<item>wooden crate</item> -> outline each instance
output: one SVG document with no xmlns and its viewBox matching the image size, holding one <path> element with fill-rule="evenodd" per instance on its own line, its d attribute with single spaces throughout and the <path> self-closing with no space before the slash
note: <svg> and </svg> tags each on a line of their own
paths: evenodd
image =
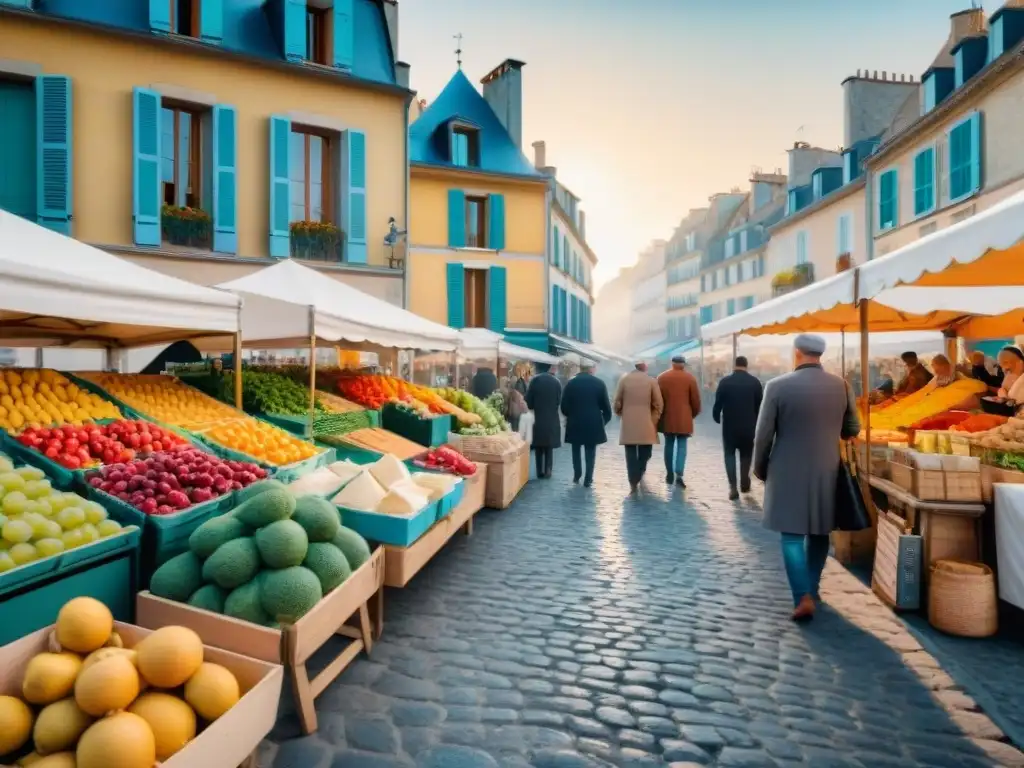
<svg viewBox="0 0 1024 768">
<path fill-rule="evenodd" d="M 386 545 L 385 572 L 384 585 L 391 587 L 404 587 L 444 546 L 460 529 L 471 536 L 474 515 L 483 507 L 486 483 L 486 465 L 477 462 L 477 473 L 462 480 L 466 485 L 463 498 L 450 514 L 439 521 L 412 545 L 405 547 Z M 377 614 L 376 625 L 379 632 L 382 625 L 383 614 Z"/>
<path fill-rule="evenodd" d="M 243 695 L 236 705 L 207 727 L 174 756 L 160 763 L 161 768 L 224 768 L 241 765 L 256 767 L 256 749 L 276 723 L 284 672 L 280 665 L 207 645 L 204 649 L 204 660 L 227 667 L 238 679 Z M 0 648 L 0 695 L 20 695 L 22 676 L 28 661 L 36 654 L 47 651 L 52 627 L 46 627 Z M 116 621 L 115 628 L 127 647 L 133 647 L 150 634 L 152 630 Z"/>
<path fill-rule="evenodd" d="M 529 480 L 530 464 L 530 448 L 524 444 L 509 460 L 499 463 L 487 462 L 487 476 L 485 496 L 485 506 L 492 509 L 504 510 L 510 506 L 518 494 Z"/>
<path fill-rule="evenodd" d="M 924 501 L 940 501 L 945 500 L 946 496 L 944 471 L 938 470 L 927 470 L 915 469 L 897 462 L 890 462 L 890 471 L 892 482 L 915 497 Z"/>
<path fill-rule="evenodd" d="M 945 471 L 945 500 L 952 502 L 979 502 L 983 501 L 982 477 L 980 472 L 973 472 Z"/>
<path fill-rule="evenodd" d="M 142 627 L 157 628 L 170 625 L 186 626 L 196 631 L 206 644 L 265 661 L 285 665 L 289 675 L 303 730 L 307 735 L 317 729 L 315 699 L 362 651 L 371 652 L 375 633 L 370 618 L 369 603 L 376 598 L 375 613 L 382 615 L 383 586 L 385 570 L 385 549 L 378 547 L 369 560 L 297 622 L 279 630 L 254 624 L 157 597 L 148 592 L 139 593 L 137 600 L 137 621 Z M 348 638 L 351 642 L 311 681 L 306 667 L 308 660 L 336 634 Z M 357 614 L 357 627 L 348 623 Z"/>
</svg>

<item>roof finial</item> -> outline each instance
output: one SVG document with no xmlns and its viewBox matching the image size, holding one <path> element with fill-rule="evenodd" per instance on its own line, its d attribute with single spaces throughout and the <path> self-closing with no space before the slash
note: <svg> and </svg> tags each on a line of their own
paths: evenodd
<svg viewBox="0 0 1024 768">
<path fill-rule="evenodd" d="M 453 36 L 457 43 L 457 47 L 455 51 L 457 57 L 457 61 L 458 69 L 461 70 L 462 64 L 462 60 L 461 56 L 463 51 L 461 47 L 463 36 L 461 32 Z"/>
</svg>

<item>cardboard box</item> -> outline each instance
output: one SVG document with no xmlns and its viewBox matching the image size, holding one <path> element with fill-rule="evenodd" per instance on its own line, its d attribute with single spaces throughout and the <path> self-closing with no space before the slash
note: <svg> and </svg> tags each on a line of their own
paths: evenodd
<svg viewBox="0 0 1024 768">
<path fill-rule="evenodd" d="M 254 752 L 276 723 L 284 672 L 280 665 L 259 660 L 206 645 L 203 659 L 227 667 L 236 677 L 244 694 L 237 704 L 216 721 L 208 726 L 192 741 L 174 756 L 160 764 L 162 768 L 231 768 L 243 764 Z M 47 627 L 0 648 L 0 695 L 19 695 L 23 673 L 28 661 L 36 654 L 47 651 L 51 627 Z M 133 647 L 150 634 L 151 630 L 132 625 L 116 622 L 115 627 L 127 647 Z"/>
</svg>

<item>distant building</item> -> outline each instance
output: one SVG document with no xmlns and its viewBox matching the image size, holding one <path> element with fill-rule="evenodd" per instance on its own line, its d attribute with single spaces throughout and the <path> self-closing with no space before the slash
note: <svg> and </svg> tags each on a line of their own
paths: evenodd
<svg viewBox="0 0 1024 768">
<path fill-rule="evenodd" d="M 593 341 L 599 346 L 627 356 L 635 349 L 630 337 L 630 320 L 632 309 L 632 302 L 634 265 L 620 269 L 619 273 L 612 279 L 603 285 L 597 294 L 593 311 Z"/>
<path fill-rule="evenodd" d="M 668 242 L 660 239 L 651 242 L 638 258 L 632 277 L 631 311 L 629 317 L 629 334 L 631 350 L 635 353 L 641 352 L 660 342 L 665 342 L 667 327 L 666 292 L 666 273 L 665 256 Z"/>
</svg>

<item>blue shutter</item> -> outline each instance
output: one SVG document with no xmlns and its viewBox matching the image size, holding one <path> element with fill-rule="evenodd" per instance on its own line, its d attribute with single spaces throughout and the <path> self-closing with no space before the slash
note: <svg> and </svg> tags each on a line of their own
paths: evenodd
<svg viewBox="0 0 1024 768">
<path fill-rule="evenodd" d="M 975 192 L 981 190 L 982 180 L 982 163 L 983 159 L 982 148 L 982 115 L 979 111 L 970 116 L 970 134 L 971 138 L 970 159 L 971 164 L 970 179 L 971 191 Z"/>
<path fill-rule="evenodd" d="M 560 264 L 560 235 L 558 227 L 554 225 L 553 230 L 553 263 L 556 268 L 558 268 Z"/>
<path fill-rule="evenodd" d="M 335 67 L 343 69 L 351 69 L 354 61 L 354 31 L 353 0 L 334 0 L 333 15 L 333 59 Z"/>
<path fill-rule="evenodd" d="M 454 189 L 449 189 L 448 194 L 448 243 L 451 248 L 465 248 L 466 238 L 466 227 L 465 194 L 462 190 Z"/>
<path fill-rule="evenodd" d="M 564 288 L 559 288 L 559 332 L 565 336 L 568 332 L 568 319 L 567 294 Z"/>
<path fill-rule="evenodd" d="M 212 175 L 213 251 L 231 254 L 237 254 L 237 121 L 235 109 L 231 106 L 217 105 L 212 108 Z"/>
<path fill-rule="evenodd" d="M 38 223 L 62 234 L 69 235 L 72 206 L 72 99 L 70 79 L 66 76 L 46 75 L 35 79 L 37 161 L 36 207 Z"/>
<path fill-rule="evenodd" d="M 569 302 L 569 336 L 575 338 L 577 335 L 577 300 L 575 296 L 570 294 L 568 298 Z"/>
<path fill-rule="evenodd" d="M 450 327 L 461 330 L 465 324 L 465 302 L 464 269 L 462 263 L 447 263 L 446 268 L 447 292 L 447 320 Z"/>
<path fill-rule="evenodd" d="M 199 34 L 202 40 L 209 43 L 220 44 L 223 36 L 223 5 L 222 0 L 201 0 L 200 4 Z M 165 7 L 169 4 L 164 2 Z"/>
<path fill-rule="evenodd" d="M 351 263 L 364 264 L 368 263 L 366 194 L 367 178 L 366 135 L 362 132 L 348 130 L 347 138 L 348 163 L 346 227 L 346 243 L 345 260 Z"/>
<path fill-rule="evenodd" d="M 557 314 L 557 286 L 552 286 L 551 291 L 551 295 L 549 309 L 549 321 L 548 326 L 551 331 L 557 332 L 556 320 Z"/>
<path fill-rule="evenodd" d="M 160 93 L 136 87 L 133 92 L 133 206 L 134 240 L 137 245 L 158 246 L 161 242 L 161 183 L 160 178 L 161 134 L 160 130 L 161 98 Z"/>
<path fill-rule="evenodd" d="M 568 271 L 568 263 L 570 259 L 570 250 L 569 241 L 567 235 L 563 235 L 563 263 L 561 267 L 563 271 Z"/>
<path fill-rule="evenodd" d="M 289 118 L 280 116 L 271 116 L 270 121 L 269 144 L 270 191 L 269 230 L 269 253 L 272 258 L 288 258 L 290 254 L 290 191 L 289 168 L 289 148 L 291 129 L 291 122 Z"/>
<path fill-rule="evenodd" d="M 29 10 L 33 10 L 33 0 L 0 0 L 0 5 L 2 5 Z"/>
<path fill-rule="evenodd" d="M 171 33 L 171 3 L 167 0 L 149 0 L 149 24 L 151 31 L 156 32 L 167 33 Z"/>
<path fill-rule="evenodd" d="M 505 203 L 504 196 L 500 194 L 490 194 L 489 199 L 488 224 L 488 247 L 495 250 L 505 250 Z"/>
<path fill-rule="evenodd" d="M 307 0 L 282 0 L 283 52 L 288 61 L 302 61 L 306 59 L 307 48 L 306 33 Z"/>
<path fill-rule="evenodd" d="M 927 148 L 916 155 L 914 159 L 914 213 L 918 216 L 929 212 L 935 208 L 935 188 L 934 179 L 935 161 L 933 148 Z"/>
<path fill-rule="evenodd" d="M 499 333 L 504 333 L 507 322 L 507 271 L 505 267 L 497 266 L 490 266 L 489 271 L 489 279 L 488 283 L 489 293 L 488 298 L 489 326 L 490 330 Z"/>
</svg>

